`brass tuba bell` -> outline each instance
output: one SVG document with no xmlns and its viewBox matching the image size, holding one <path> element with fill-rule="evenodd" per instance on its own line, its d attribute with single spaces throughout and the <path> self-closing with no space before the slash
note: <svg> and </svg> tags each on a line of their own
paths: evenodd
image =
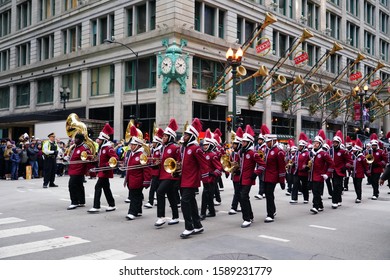
<svg viewBox="0 0 390 280">
<path fill-rule="evenodd" d="M 374 162 L 374 158 L 372 154 L 367 154 L 365 157 L 368 164 L 372 164 Z"/>
<path fill-rule="evenodd" d="M 92 155 L 95 155 L 97 151 L 96 149 L 95 142 L 91 139 L 88 136 L 88 131 L 86 125 L 82 122 L 80 120 L 77 114 L 73 113 L 72 113 L 67 117 L 66 124 L 66 132 L 68 136 L 69 137 L 73 139 L 74 138 L 76 134 L 80 133 L 84 135 L 85 141 L 90 150 Z"/>
<path fill-rule="evenodd" d="M 163 164 L 164 168 L 164 169 L 167 173 L 172 174 L 176 171 L 177 167 L 178 164 L 177 164 L 176 160 L 170 157 L 166 159 L 165 160 Z"/>
</svg>

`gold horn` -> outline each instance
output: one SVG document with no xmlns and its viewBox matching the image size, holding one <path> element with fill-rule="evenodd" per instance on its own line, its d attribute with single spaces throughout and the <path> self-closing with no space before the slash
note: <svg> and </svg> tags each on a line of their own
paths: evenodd
<svg viewBox="0 0 390 280">
<path fill-rule="evenodd" d="M 286 83 L 282 86 L 273 91 L 273 93 L 275 93 L 291 85 L 296 84 L 301 84 L 301 85 L 305 83 L 305 81 L 304 81 L 302 76 L 301 75 L 297 75 L 292 81 L 286 84 Z M 263 97 L 264 99 L 264 96 Z"/>
<path fill-rule="evenodd" d="M 241 80 L 237 82 L 237 86 L 238 85 L 247 81 L 253 78 L 255 78 L 261 76 L 267 76 L 268 74 L 268 70 L 266 66 L 260 66 L 258 70 L 253 74 L 252 75 Z M 229 88 L 231 88 L 230 86 Z"/>
<path fill-rule="evenodd" d="M 367 58 L 366 57 L 364 54 L 363 54 L 359 52 L 357 58 L 355 60 L 355 64 L 356 64 L 361 61 Z"/>
<path fill-rule="evenodd" d="M 379 103 L 379 101 L 375 94 L 372 94 L 365 102 L 365 104 L 367 104 L 371 102 L 375 102 Z"/>
<path fill-rule="evenodd" d="M 95 155 L 97 151 L 95 144 L 93 140 L 89 138 L 88 133 L 87 126 L 82 122 L 80 120 L 77 114 L 73 113 L 72 113 L 67 117 L 66 124 L 66 132 L 68 136 L 68 137 L 72 138 L 76 137 L 74 136 L 79 133 L 83 135 L 85 139 L 84 141 L 90 150 L 92 155 Z"/>
<path fill-rule="evenodd" d="M 344 49 L 342 45 L 339 44 L 335 41 L 332 48 L 330 52 L 331 55 L 337 52 L 338 51 L 339 51 Z"/>
<path fill-rule="evenodd" d="M 172 174 L 176 171 L 177 167 L 177 163 L 176 160 L 170 157 L 165 160 L 163 164 L 164 168 L 164 169 L 167 173 Z"/>
<path fill-rule="evenodd" d="M 310 87 L 309 92 L 312 93 L 316 93 L 320 92 L 320 89 L 318 85 L 316 84 L 312 84 Z"/>
<path fill-rule="evenodd" d="M 271 14 L 267 12 L 266 15 L 264 22 L 261 27 L 263 29 L 267 27 L 267 26 L 276 22 L 277 22 L 277 18 L 275 17 Z"/>
<path fill-rule="evenodd" d="M 367 154 L 365 157 L 368 164 L 372 164 L 374 162 L 374 158 L 372 154 Z"/>
<path fill-rule="evenodd" d="M 247 72 L 244 66 L 241 65 L 237 67 L 237 75 L 238 77 L 245 76 L 246 76 Z"/>
<path fill-rule="evenodd" d="M 300 40 L 298 41 L 301 43 L 308 39 L 312 37 L 314 37 L 313 33 L 307 29 L 305 28 L 302 35 L 301 36 Z"/>
<path fill-rule="evenodd" d="M 282 85 L 286 84 L 286 80 L 285 76 L 281 75 L 278 75 L 278 76 L 274 83 L 264 91 L 266 92 L 271 89 L 273 89 L 271 88 L 280 84 Z"/>
<path fill-rule="evenodd" d="M 130 120 L 126 129 L 125 136 L 125 141 L 128 142 L 131 140 L 131 136 L 130 133 L 131 127 L 135 125 L 134 123 L 134 119 L 130 119 Z M 137 136 L 139 139 L 143 139 L 143 135 L 142 131 L 137 128 Z"/>
</svg>

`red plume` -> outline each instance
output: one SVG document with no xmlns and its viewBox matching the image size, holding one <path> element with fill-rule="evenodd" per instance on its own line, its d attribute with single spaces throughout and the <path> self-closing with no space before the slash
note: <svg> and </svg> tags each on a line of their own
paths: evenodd
<svg viewBox="0 0 390 280">
<path fill-rule="evenodd" d="M 307 135 L 303 132 L 301 132 L 299 136 L 299 140 L 302 140 L 307 142 L 308 140 L 308 139 Z"/>
<path fill-rule="evenodd" d="M 249 124 L 247 125 L 246 126 L 245 133 L 246 133 L 254 137 L 255 134 L 253 130 Z"/>
<path fill-rule="evenodd" d="M 290 139 L 289 138 L 288 143 L 290 147 L 290 148 L 294 146 L 295 146 L 294 139 Z"/>
<path fill-rule="evenodd" d="M 386 138 L 390 138 L 390 131 L 386 134 Z"/>
<path fill-rule="evenodd" d="M 352 143 L 352 141 L 350 137 L 348 136 L 347 135 L 346 140 L 345 142 L 348 143 Z"/>
<path fill-rule="evenodd" d="M 178 126 L 176 120 L 173 118 L 171 119 L 170 120 L 168 127 L 172 129 L 173 131 L 177 131 L 178 130 Z"/>
<path fill-rule="evenodd" d="M 161 139 L 163 137 L 164 131 L 163 129 L 159 128 L 158 129 L 156 135 L 158 137 Z"/>
<path fill-rule="evenodd" d="M 344 143 L 342 131 L 341 133 L 341 130 L 339 130 L 337 131 L 335 136 L 337 136 L 341 139 L 341 143 Z"/>
<path fill-rule="evenodd" d="M 330 145 L 328 146 L 331 147 L 332 147 L 332 141 L 330 139 L 326 139 L 326 144 Z"/>
<path fill-rule="evenodd" d="M 131 136 L 134 137 L 132 136 L 137 137 L 138 136 L 138 132 L 136 127 L 135 126 L 131 126 L 130 132 L 130 136 Z"/>
<path fill-rule="evenodd" d="M 362 150 L 363 146 L 361 141 L 358 137 L 355 142 L 355 146 L 357 146 L 361 148 Z"/>
<path fill-rule="evenodd" d="M 306 142 L 308 142 L 308 144 L 312 144 L 312 139 L 310 139 Z"/>
<path fill-rule="evenodd" d="M 198 132 L 199 134 L 202 130 L 202 125 L 199 119 L 198 118 L 194 118 L 194 121 L 193 119 L 192 125 Z"/>
<path fill-rule="evenodd" d="M 216 128 L 214 131 L 214 135 L 221 137 L 222 135 L 222 134 L 219 128 Z"/>
<path fill-rule="evenodd" d="M 326 140 L 326 136 L 324 131 L 321 129 L 320 129 L 318 133 L 318 137 L 319 136 L 325 141 Z"/>
<path fill-rule="evenodd" d="M 241 127 L 238 127 L 236 131 L 236 137 L 242 138 L 243 136 L 243 131 Z"/>
<path fill-rule="evenodd" d="M 262 125 L 260 130 L 262 135 L 270 134 L 270 131 L 268 127 L 264 124 Z"/>
<path fill-rule="evenodd" d="M 102 132 L 106 134 L 106 135 L 110 135 L 114 134 L 114 130 L 113 129 L 109 124 L 110 123 L 106 123 L 102 130 Z"/>
<path fill-rule="evenodd" d="M 370 137 L 370 140 L 378 140 L 378 137 L 376 133 L 372 133 Z"/>
<path fill-rule="evenodd" d="M 210 129 L 207 129 L 205 133 L 205 137 L 203 138 L 212 139 L 213 139 Z"/>
</svg>

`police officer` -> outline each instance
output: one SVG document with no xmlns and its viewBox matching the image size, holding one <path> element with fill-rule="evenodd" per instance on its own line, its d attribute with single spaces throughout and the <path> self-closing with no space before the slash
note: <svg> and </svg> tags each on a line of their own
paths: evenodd
<svg viewBox="0 0 390 280">
<path fill-rule="evenodd" d="M 48 135 L 48 140 L 44 141 L 42 149 L 43 155 L 44 153 L 43 169 L 44 179 L 43 184 L 43 188 L 47 188 L 47 186 L 52 187 L 58 187 L 58 185 L 54 184 L 57 164 L 56 162 L 56 158 L 58 154 L 58 146 L 55 140 L 55 133 L 53 132 Z"/>
</svg>

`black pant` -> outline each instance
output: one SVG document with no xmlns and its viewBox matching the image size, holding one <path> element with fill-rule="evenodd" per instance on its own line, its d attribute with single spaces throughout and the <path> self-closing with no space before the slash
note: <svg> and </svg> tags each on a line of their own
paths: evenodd
<svg viewBox="0 0 390 280">
<path fill-rule="evenodd" d="M 232 201 L 231 208 L 232 209 L 237 211 L 239 200 L 240 202 L 240 186 L 239 182 L 233 182 L 234 189 L 234 193 Z"/>
<path fill-rule="evenodd" d="M 379 197 L 379 183 L 380 175 L 382 174 L 378 173 L 372 173 L 370 177 L 370 181 L 373 189 L 373 196 Z"/>
<path fill-rule="evenodd" d="M 195 193 L 198 189 L 199 188 L 194 188 L 184 187 L 186 188 L 181 188 L 181 207 L 183 215 L 185 222 L 185 229 L 188 230 L 193 230 L 194 228 L 198 229 L 202 228 L 197 202 L 195 197 Z"/>
<path fill-rule="evenodd" d="M 54 184 L 56 169 L 57 165 L 56 162 L 56 158 L 51 156 L 45 156 L 45 158 L 43 162 L 44 164 L 43 168 L 44 180 L 43 185 L 47 186 L 49 183 L 49 186 L 53 186 Z"/>
<path fill-rule="evenodd" d="M 274 217 L 276 210 L 275 201 L 274 192 L 276 185 L 276 183 L 273 183 L 265 182 L 265 189 L 266 201 L 267 217 L 275 218 Z"/>
<path fill-rule="evenodd" d="M 353 182 L 356 195 L 357 195 L 357 199 L 361 200 L 362 196 L 362 182 L 363 178 L 353 178 Z"/>
<path fill-rule="evenodd" d="M 141 187 L 142 188 L 133 189 L 129 189 L 129 195 L 130 203 L 128 213 L 129 214 L 136 216 L 137 216 L 140 214 L 142 214 L 142 207 L 143 193 L 142 195 L 143 188 Z"/>
<path fill-rule="evenodd" d="M 214 186 L 214 190 L 213 193 L 214 193 L 213 197 L 215 196 L 216 201 L 220 203 L 221 203 L 221 199 L 219 187 L 218 182 L 214 183 L 216 184 L 211 184 Z M 220 178 L 222 177 L 217 177 Z"/>
<path fill-rule="evenodd" d="M 249 186 L 240 186 L 240 202 L 242 213 L 242 217 L 244 221 L 251 221 L 254 217 L 253 212 L 251 206 L 249 194 L 251 189 L 251 188 L 250 184 Z"/>
<path fill-rule="evenodd" d="M 328 178 L 326 181 L 327 188 L 329 196 L 333 196 L 333 189 L 332 185 L 331 178 Z"/>
<path fill-rule="evenodd" d="M 178 181 L 176 180 L 161 180 L 158 186 L 157 191 L 157 217 L 161 218 L 166 216 L 165 215 L 165 195 L 167 195 L 168 200 L 170 204 L 170 206 L 172 210 L 172 218 L 176 220 L 179 216 L 178 211 L 178 205 L 177 207 L 178 202 L 176 200 L 177 187 Z"/>
<path fill-rule="evenodd" d="M 286 173 L 287 188 L 287 192 L 291 193 L 293 188 L 294 178 L 293 180 L 294 175 L 290 173 Z"/>
<path fill-rule="evenodd" d="M 261 180 L 262 175 L 257 176 L 259 177 L 259 190 L 258 194 L 262 196 L 264 193 L 265 195 L 265 184 L 263 180 Z"/>
<path fill-rule="evenodd" d="M 332 203 L 334 204 L 341 203 L 342 201 L 343 183 L 343 178 L 345 177 L 334 174 L 333 175 L 333 180 L 332 178 L 333 188 Z"/>
<path fill-rule="evenodd" d="M 84 182 L 84 175 L 70 175 L 68 186 L 70 195 L 71 203 L 72 205 L 85 204 L 85 189 L 83 184 Z"/>
<path fill-rule="evenodd" d="M 292 200 L 298 200 L 298 192 L 300 191 L 302 192 L 304 201 L 308 201 L 309 200 L 308 181 L 308 177 L 306 176 L 302 176 L 294 175 L 293 178 L 293 187 L 291 197 Z"/>
<path fill-rule="evenodd" d="M 313 208 L 316 208 L 317 210 L 321 208 L 323 209 L 323 206 L 322 197 L 324 186 L 324 182 L 311 182 L 312 191 L 313 195 Z"/>
<path fill-rule="evenodd" d="M 206 215 L 207 208 L 209 210 L 209 214 L 214 215 L 215 215 L 215 210 L 213 198 L 215 189 L 219 187 L 218 186 L 216 183 L 203 183 L 203 188 L 201 206 L 201 212 L 200 210 L 201 215 Z"/>
<path fill-rule="evenodd" d="M 152 206 L 154 204 L 154 200 L 155 194 L 158 188 L 160 182 L 159 181 L 158 176 L 152 176 L 151 185 L 149 190 L 149 194 L 148 201 Z"/>
<path fill-rule="evenodd" d="M 107 202 L 109 206 L 114 207 L 115 205 L 115 201 L 111 192 L 109 178 L 101 178 L 99 177 L 97 182 L 95 186 L 94 201 L 93 207 L 97 209 L 100 209 L 100 197 L 101 199 L 102 189 L 103 189 Z"/>
<path fill-rule="evenodd" d="M 343 180 L 344 186 L 344 190 L 348 191 L 349 177 L 350 176 L 346 176 L 345 178 L 344 176 L 344 182 Z"/>
</svg>

